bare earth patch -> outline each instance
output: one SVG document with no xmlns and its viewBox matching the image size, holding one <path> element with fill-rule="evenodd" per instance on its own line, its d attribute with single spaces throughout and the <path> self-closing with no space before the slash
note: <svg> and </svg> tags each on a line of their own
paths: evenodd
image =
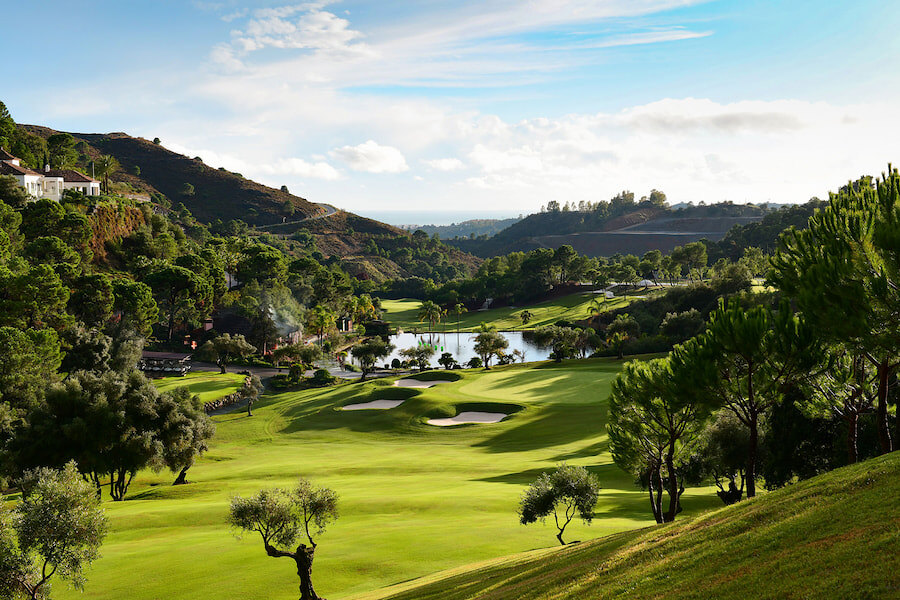
<svg viewBox="0 0 900 600">
<path fill-rule="evenodd" d="M 364 403 L 344 405 L 341 410 L 360 410 L 373 409 L 386 410 L 394 408 L 402 404 L 405 400 L 376 400 Z"/>
<path fill-rule="evenodd" d="M 438 419 L 430 419 L 426 422 L 431 425 L 443 427 L 463 424 L 478 423 L 476 424 L 497 423 L 509 415 L 502 413 L 474 412 L 462 412 L 453 417 Z"/>
<path fill-rule="evenodd" d="M 438 384 L 450 383 L 452 381 L 444 380 L 421 381 L 413 379 L 400 379 L 393 384 L 398 387 L 426 389 L 434 386 Z"/>
</svg>

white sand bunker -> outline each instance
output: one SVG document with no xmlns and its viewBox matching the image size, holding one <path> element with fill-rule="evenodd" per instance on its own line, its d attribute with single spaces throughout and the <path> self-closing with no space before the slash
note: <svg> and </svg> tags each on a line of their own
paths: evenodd
<svg viewBox="0 0 900 600">
<path fill-rule="evenodd" d="M 434 386 L 438 384 L 449 383 L 453 383 L 448 380 L 442 380 L 422 381 L 414 379 L 400 379 L 393 384 L 398 387 L 426 389 Z"/>
<path fill-rule="evenodd" d="M 497 423 L 509 415 L 502 413 L 476 412 L 462 412 L 452 418 L 430 419 L 426 422 L 430 425 L 443 427 L 463 424 L 478 423 L 476 424 Z"/>
<path fill-rule="evenodd" d="M 400 405 L 405 401 L 401 400 L 375 400 L 370 402 L 346 405 L 342 407 L 342 410 L 348 411 L 349 410 L 361 410 L 374 409 L 385 410 L 392 409 Z"/>
</svg>

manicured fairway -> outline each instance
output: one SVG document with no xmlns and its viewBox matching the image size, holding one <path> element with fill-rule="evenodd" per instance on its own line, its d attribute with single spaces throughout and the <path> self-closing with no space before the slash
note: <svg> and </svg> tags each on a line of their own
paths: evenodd
<svg viewBox="0 0 900 600">
<path fill-rule="evenodd" d="M 461 374 L 461 380 L 424 389 L 400 388 L 385 380 L 267 396 L 255 405 L 253 418 L 243 413 L 216 418 L 218 431 L 210 452 L 187 475 L 192 485 L 171 487 L 171 473 L 142 473 L 124 503 L 106 503 L 112 529 L 82 595 L 59 587 L 54 597 L 100 599 L 295 599 L 298 594 L 294 563 L 267 557 L 257 536 L 238 538 L 224 525 L 230 496 L 251 493 L 263 487 L 290 486 L 299 474 L 338 491 L 342 516 L 319 541 L 314 573 L 318 592 L 331 600 L 346 598 L 437 571 L 503 555 L 557 544 L 551 525 L 519 526 L 515 512 L 520 492 L 537 474 L 561 461 L 587 466 L 597 473 L 604 487 L 591 528 L 574 522 L 567 533 L 568 540 L 587 539 L 650 524 L 646 495 L 633 485 L 632 478 L 611 464 L 605 431 L 606 396 L 621 363 L 605 359 L 519 365 Z M 462 411 L 504 412 L 512 415 L 500 423 L 442 428 L 425 425 L 426 418 L 449 417 Z M 683 503 L 688 514 L 719 505 L 709 489 L 686 491 Z M 392 410 L 340 411 L 340 406 L 380 399 L 403 399 L 405 403 Z"/>
<path fill-rule="evenodd" d="M 530 306 L 504 307 L 482 311 L 471 311 L 461 315 L 459 321 L 460 331 L 470 331 L 479 327 L 482 322 L 495 326 L 499 331 L 529 329 L 545 325 L 552 324 L 560 320 L 576 321 L 585 319 L 590 316 L 592 301 L 597 296 L 603 304 L 603 298 L 587 291 L 567 296 Z M 422 301 L 411 299 L 381 300 L 384 320 L 409 332 L 415 328 L 423 331 L 430 327 L 429 323 L 419 321 L 418 312 Z M 454 331 L 457 325 L 457 316 L 451 312 L 444 317 L 444 321 L 436 327 L 440 331 Z M 632 296 L 617 296 L 602 306 L 611 309 L 624 306 L 631 302 Z M 521 312 L 526 309 L 532 313 L 533 317 L 529 323 L 523 326 L 520 316 Z"/>
<path fill-rule="evenodd" d="M 202 402 L 209 402 L 223 397 L 238 390 L 247 376 L 234 373 L 223 374 L 211 372 L 202 372 L 198 371 L 189 373 L 183 377 L 172 377 L 153 380 L 155 386 L 161 391 L 165 392 L 173 390 L 179 387 L 186 387 L 194 394 L 198 395 Z"/>
</svg>

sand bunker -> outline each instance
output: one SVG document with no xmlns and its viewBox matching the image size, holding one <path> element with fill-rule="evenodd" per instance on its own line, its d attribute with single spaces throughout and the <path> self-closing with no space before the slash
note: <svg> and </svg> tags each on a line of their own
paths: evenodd
<svg viewBox="0 0 900 600">
<path fill-rule="evenodd" d="M 497 423 L 509 415 L 502 413 L 474 412 L 462 412 L 452 418 L 431 419 L 426 422 L 431 425 L 443 427 L 463 424 L 476 423 L 480 424 L 491 423 Z"/>
<path fill-rule="evenodd" d="M 393 384 L 398 387 L 409 388 L 417 388 L 424 389 L 432 387 L 438 384 L 449 383 L 453 383 L 448 380 L 441 380 L 423 381 L 412 379 L 400 379 Z"/>
<path fill-rule="evenodd" d="M 375 400 L 370 402 L 346 405 L 342 407 L 342 410 L 359 410 L 374 409 L 385 410 L 394 408 L 402 404 L 405 400 Z"/>
</svg>

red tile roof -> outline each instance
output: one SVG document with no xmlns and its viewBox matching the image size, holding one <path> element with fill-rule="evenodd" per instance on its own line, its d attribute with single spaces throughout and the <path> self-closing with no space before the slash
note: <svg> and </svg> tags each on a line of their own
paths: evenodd
<svg viewBox="0 0 900 600">
<path fill-rule="evenodd" d="M 12 155 L 3 148 L 0 148 L 0 161 L 4 161 L 15 160 L 18 158 Z"/>
<path fill-rule="evenodd" d="M 0 174 L 9 175 L 27 175 L 40 176 L 41 174 L 30 169 L 20 166 L 18 166 L 6 161 L 0 161 Z"/>
<path fill-rule="evenodd" d="M 65 182 L 90 183 L 99 183 L 99 181 L 74 170 L 64 169 L 52 169 L 48 171 L 45 171 L 44 175 L 50 177 L 62 177 Z"/>
</svg>

